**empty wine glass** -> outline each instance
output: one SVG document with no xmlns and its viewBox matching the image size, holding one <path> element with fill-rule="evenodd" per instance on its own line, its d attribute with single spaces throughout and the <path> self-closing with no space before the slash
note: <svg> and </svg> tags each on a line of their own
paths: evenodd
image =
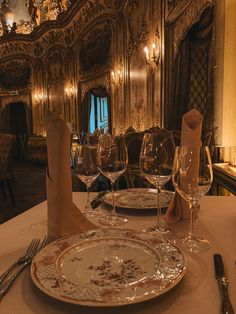
<svg viewBox="0 0 236 314">
<path fill-rule="evenodd" d="M 175 188 L 180 195 L 188 202 L 190 211 L 190 225 L 188 235 L 183 240 L 183 247 L 186 251 L 197 252 L 208 249 L 210 246 L 210 242 L 202 237 L 196 235 L 193 230 L 194 216 L 194 212 L 198 207 L 198 202 L 209 190 L 211 186 L 213 178 L 212 165 L 209 149 L 206 145 L 199 148 L 194 148 L 183 146 L 176 147 L 172 178 Z"/>
<path fill-rule="evenodd" d="M 84 183 L 85 183 L 87 190 L 87 204 L 83 212 L 86 216 L 91 217 L 95 215 L 96 211 L 91 207 L 90 200 L 90 190 L 91 186 L 93 183 L 98 177 L 100 173 L 98 168 L 97 159 L 97 147 L 93 145 L 84 144 L 82 145 L 78 145 L 77 149 L 75 165 L 75 169 L 77 177 Z"/>
<path fill-rule="evenodd" d="M 129 220 L 123 216 L 117 215 L 115 208 L 114 185 L 117 179 L 126 171 L 128 158 L 127 155 L 127 150 L 123 138 L 119 139 L 119 144 L 114 138 L 111 134 L 102 134 L 99 138 L 98 146 L 98 150 L 99 170 L 106 178 L 110 180 L 111 184 L 112 200 L 112 214 L 100 217 L 99 222 L 104 225 L 114 226 L 121 225 L 127 222 Z"/>
<path fill-rule="evenodd" d="M 156 187 L 157 193 L 157 221 L 156 225 L 147 230 L 150 231 L 158 235 L 163 236 L 173 233 L 165 224 L 164 221 L 160 222 L 161 212 L 160 199 L 161 187 L 169 181 L 171 177 L 174 157 L 175 147 L 172 134 L 168 130 L 164 129 L 160 129 L 157 133 L 146 133 L 144 136 L 141 149 L 140 160 L 140 166 L 141 172 L 148 181 Z"/>
</svg>

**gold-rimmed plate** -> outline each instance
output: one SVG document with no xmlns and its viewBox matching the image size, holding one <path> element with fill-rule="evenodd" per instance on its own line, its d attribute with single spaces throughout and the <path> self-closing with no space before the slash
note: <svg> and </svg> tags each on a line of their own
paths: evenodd
<svg viewBox="0 0 236 314">
<path fill-rule="evenodd" d="M 141 188 L 132 188 L 128 189 L 118 190 L 114 192 L 114 196 L 115 206 L 122 209 L 146 210 L 151 209 L 157 209 L 157 189 Z M 174 196 L 173 192 L 165 190 L 162 190 L 159 197 L 160 207 L 163 208 L 167 208 L 171 200 Z M 104 200 L 105 204 L 112 206 L 112 193 L 105 194 Z"/>
<path fill-rule="evenodd" d="M 180 250 L 175 246 L 167 242 L 142 233 L 137 233 L 131 230 L 124 230 L 110 228 L 106 229 L 100 229 L 59 239 L 53 242 L 41 250 L 32 261 L 31 268 L 31 277 L 36 286 L 46 294 L 59 300 L 74 304 L 99 307 L 119 306 L 141 302 L 151 299 L 165 293 L 178 284 L 183 277 L 186 269 L 184 256 Z"/>
</svg>

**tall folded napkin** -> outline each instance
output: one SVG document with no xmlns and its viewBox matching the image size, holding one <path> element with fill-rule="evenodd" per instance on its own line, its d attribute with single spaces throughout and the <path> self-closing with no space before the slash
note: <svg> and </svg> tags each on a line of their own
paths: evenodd
<svg viewBox="0 0 236 314">
<path fill-rule="evenodd" d="M 201 144 L 202 118 L 201 114 L 195 109 L 193 109 L 183 115 L 182 121 L 181 138 L 181 146 L 190 147 L 193 151 L 195 156 L 197 159 L 198 154 Z M 189 205 L 187 201 L 182 198 L 176 191 L 175 196 L 169 206 L 167 210 L 167 221 L 173 223 L 178 221 L 181 219 L 190 219 L 190 214 Z M 194 161 L 192 169 L 189 169 L 189 173 L 194 174 L 198 173 L 198 162 L 196 158 L 196 163 Z M 195 212 L 193 216 L 197 216 L 197 212 Z"/>
<path fill-rule="evenodd" d="M 47 141 L 48 167 L 48 171 L 46 180 L 47 182 L 47 196 L 48 218 L 48 236 L 53 239 L 77 232 L 82 232 L 87 230 L 96 228 L 96 226 L 89 221 L 73 203 L 72 198 L 72 183 L 70 161 L 70 131 L 65 122 L 52 112 L 49 112 L 46 119 Z"/>
</svg>

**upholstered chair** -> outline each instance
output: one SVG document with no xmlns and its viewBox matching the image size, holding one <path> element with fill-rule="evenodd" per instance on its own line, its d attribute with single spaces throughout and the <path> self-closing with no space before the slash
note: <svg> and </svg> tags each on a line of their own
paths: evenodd
<svg viewBox="0 0 236 314">
<path fill-rule="evenodd" d="M 142 143 L 144 133 L 142 132 L 131 132 L 133 133 L 129 133 L 124 136 L 124 140 L 127 148 L 128 156 L 127 176 L 126 181 L 127 179 L 127 186 L 130 188 L 139 187 L 143 184 L 143 180 L 142 176 L 140 172 L 139 162 L 140 154 Z"/>
</svg>

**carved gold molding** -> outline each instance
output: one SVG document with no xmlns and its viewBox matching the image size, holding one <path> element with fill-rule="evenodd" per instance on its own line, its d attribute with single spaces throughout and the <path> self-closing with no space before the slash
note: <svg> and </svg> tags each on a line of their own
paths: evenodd
<svg viewBox="0 0 236 314">
<path fill-rule="evenodd" d="M 129 1 L 127 12 L 128 25 L 129 33 L 128 54 L 129 56 L 132 55 L 133 51 L 137 50 L 141 43 L 143 43 L 147 40 L 148 34 L 148 28 L 146 19 L 146 15 L 148 7 L 148 1 L 134 0 L 136 1 Z"/>
<path fill-rule="evenodd" d="M 26 54 L 32 57 L 40 57 L 48 51 L 55 43 L 64 46 L 73 45 L 86 28 L 96 19 L 102 16 L 108 16 L 114 20 L 121 6 L 116 3 L 116 0 L 92 0 L 88 1 L 77 1 L 71 8 L 68 13 L 69 17 L 71 14 L 71 19 L 66 18 L 53 23 L 48 22 L 43 24 L 36 29 L 30 34 L 22 36 L 7 35 L 0 38 L 0 58 L 12 56 L 19 54 Z M 122 0 L 122 3 L 126 1 Z"/>
<path fill-rule="evenodd" d="M 94 88 L 96 88 L 100 86 L 104 86 L 109 94 L 110 94 L 111 90 L 110 81 L 110 75 L 109 73 L 101 77 L 100 77 L 96 79 L 92 79 L 87 82 L 81 82 L 81 94 L 82 104 L 84 100 L 84 98 L 89 91 Z"/>
<path fill-rule="evenodd" d="M 5 106 L 11 103 L 15 103 L 22 102 L 27 104 L 27 106 L 31 107 L 31 94 L 27 93 L 28 94 L 16 95 L 12 95 L 1 97 L 0 96 L 2 107 L 2 111 L 5 107 Z"/>
</svg>

